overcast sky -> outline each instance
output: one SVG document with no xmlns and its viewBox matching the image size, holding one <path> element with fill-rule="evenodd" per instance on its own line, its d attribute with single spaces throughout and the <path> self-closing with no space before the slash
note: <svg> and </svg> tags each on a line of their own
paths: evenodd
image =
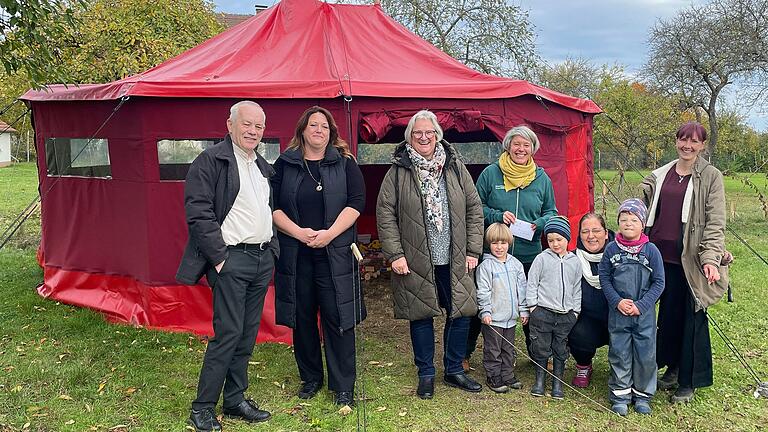
<svg viewBox="0 0 768 432">
<path fill-rule="evenodd" d="M 620 64 L 625 66 L 628 73 L 636 73 L 648 55 L 646 42 L 649 30 L 658 19 L 672 17 L 678 10 L 692 4 L 690 0 L 511 0 L 529 11 L 529 16 L 536 28 L 538 53 L 551 65 L 570 57 L 588 59 L 596 64 Z M 253 13 L 255 3 L 260 3 L 270 6 L 276 2 L 270 0 L 214 0 L 218 11 L 234 13 Z M 759 130 L 768 131 L 768 113 L 746 112 L 751 125 Z"/>
</svg>

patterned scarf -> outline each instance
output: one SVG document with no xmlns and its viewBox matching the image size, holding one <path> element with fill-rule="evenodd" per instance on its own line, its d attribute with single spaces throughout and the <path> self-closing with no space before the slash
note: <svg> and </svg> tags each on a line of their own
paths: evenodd
<svg viewBox="0 0 768 432">
<path fill-rule="evenodd" d="M 525 165 L 520 165 L 514 162 L 507 151 L 504 151 L 499 158 L 499 166 L 503 175 L 505 191 L 509 191 L 513 189 L 522 188 L 526 187 L 535 179 L 536 165 L 531 156 Z"/>
<path fill-rule="evenodd" d="M 615 237 L 616 242 L 619 248 L 631 254 L 638 254 L 642 248 L 644 244 L 649 242 L 649 239 L 647 235 L 643 233 L 637 240 L 631 241 L 625 239 L 621 233 L 617 233 Z"/>
<path fill-rule="evenodd" d="M 420 191 L 425 200 L 427 218 L 441 233 L 443 228 L 443 210 L 440 195 L 439 183 L 446 160 L 446 153 L 441 142 L 437 143 L 432 159 L 428 160 L 419 154 L 410 144 L 406 142 L 406 146 L 409 156 L 417 171 L 420 181 Z"/>
</svg>

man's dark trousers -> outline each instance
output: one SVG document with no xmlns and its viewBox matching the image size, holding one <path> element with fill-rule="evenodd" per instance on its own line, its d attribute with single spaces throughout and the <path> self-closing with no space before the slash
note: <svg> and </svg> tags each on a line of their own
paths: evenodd
<svg viewBox="0 0 768 432">
<path fill-rule="evenodd" d="M 209 341 L 199 379 L 197 397 L 191 406 L 195 410 L 215 406 L 223 387 L 223 407 L 228 408 L 236 406 L 244 400 L 244 393 L 248 386 L 247 370 L 249 360 L 252 354 L 259 325 L 268 284 L 272 276 L 274 267 L 274 255 L 269 249 L 261 250 L 256 246 L 251 249 L 244 250 L 236 247 L 229 247 L 229 256 L 219 274 L 213 267 L 206 274 L 213 291 L 213 318 L 214 338 Z"/>
</svg>

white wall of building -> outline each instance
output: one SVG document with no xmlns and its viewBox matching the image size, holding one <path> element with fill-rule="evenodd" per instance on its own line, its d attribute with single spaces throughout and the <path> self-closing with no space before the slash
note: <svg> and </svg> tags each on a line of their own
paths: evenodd
<svg viewBox="0 0 768 432">
<path fill-rule="evenodd" d="M 2 133 L 0 136 L 0 167 L 10 165 L 11 161 L 11 145 L 10 141 L 11 135 L 10 133 Z"/>
</svg>

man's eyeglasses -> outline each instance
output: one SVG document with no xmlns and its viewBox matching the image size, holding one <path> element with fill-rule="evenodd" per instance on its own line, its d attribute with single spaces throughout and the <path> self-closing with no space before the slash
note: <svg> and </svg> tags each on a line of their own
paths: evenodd
<svg viewBox="0 0 768 432">
<path fill-rule="evenodd" d="M 412 131 L 411 135 L 415 138 L 420 138 L 424 137 L 428 138 L 432 138 L 435 136 L 436 132 L 435 130 L 428 130 L 426 131 Z"/>
</svg>

